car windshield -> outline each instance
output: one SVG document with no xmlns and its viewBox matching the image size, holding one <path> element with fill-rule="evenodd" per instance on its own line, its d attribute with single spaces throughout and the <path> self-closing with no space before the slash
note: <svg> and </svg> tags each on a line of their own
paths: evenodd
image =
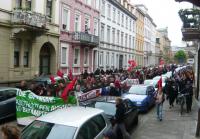
<svg viewBox="0 0 200 139">
<path fill-rule="evenodd" d="M 100 108 L 98 109 L 104 110 L 104 111 L 106 115 L 114 116 L 116 111 L 115 103 L 103 102 L 96 102 L 95 104 L 95 108 Z"/>
<path fill-rule="evenodd" d="M 43 121 L 37 121 L 37 120 L 33 122 L 33 123 L 23 130 L 22 134 L 20 138 L 21 139 L 73 139 L 75 133 L 77 128 L 75 127 L 68 126 L 45 122 Z"/>
<path fill-rule="evenodd" d="M 146 95 L 146 87 L 142 86 L 132 86 L 129 91 L 129 93 L 133 94 L 142 95 Z"/>
</svg>

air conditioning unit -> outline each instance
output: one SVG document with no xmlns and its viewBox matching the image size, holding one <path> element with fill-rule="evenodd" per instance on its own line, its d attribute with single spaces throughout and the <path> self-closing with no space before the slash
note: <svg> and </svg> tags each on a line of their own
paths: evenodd
<svg viewBox="0 0 200 139">
<path fill-rule="evenodd" d="M 66 24 L 63 24 L 62 26 L 65 31 L 66 28 Z"/>
</svg>

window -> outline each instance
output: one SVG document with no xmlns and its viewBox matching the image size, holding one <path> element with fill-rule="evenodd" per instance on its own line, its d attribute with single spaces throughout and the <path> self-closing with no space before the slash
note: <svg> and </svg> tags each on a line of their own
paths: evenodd
<svg viewBox="0 0 200 139">
<path fill-rule="evenodd" d="M 80 14 L 76 13 L 75 14 L 75 23 L 74 28 L 75 26 L 74 30 L 75 32 L 80 31 L 81 31 L 81 21 L 80 16 L 81 18 Z"/>
<path fill-rule="evenodd" d="M 124 63 L 126 64 L 123 65 L 127 66 L 127 55 L 125 55 L 125 59 Z"/>
<path fill-rule="evenodd" d="M 119 44 L 120 39 L 119 41 L 120 36 L 120 32 L 121 31 L 117 30 L 117 42 L 118 46 Z"/>
<path fill-rule="evenodd" d="M 126 27 L 128 30 L 128 17 L 126 15 Z"/>
<path fill-rule="evenodd" d="M 102 66 L 103 64 L 103 52 L 100 52 L 99 57 L 99 65 Z"/>
<path fill-rule="evenodd" d="M 101 41 L 104 41 L 104 36 L 105 34 L 104 35 L 105 31 L 105 27 L 104 26 L 106 25 L 102 24 L 101 25 Z"/>
<path fill-rule="evenodd" d="M 26 8 L 29 10 L 31 10 L 31 2 L 33 1 L 29 0 L 26 0 Z"/>
<path fill-rule="evenodd" d="M 115 28 L 113 28 L 112 31 L 112 43 L 115 44 Z"/>
<path fill-rule="evenodd" d="M 98 33 L 98 19 L 94 19 L 94 35 L 99 36 Z"/>
<path fill-rule="evenodd" d="M 24 54 L 23 63 L 24 67 L 28 67 L 29 65 L 29 47 L 27 45 L 24 49 Z M 28 45 L 28 42 L 27 43 Z"/>
<path fill-rule="evenodd" d="M 91 5 L 91 0 L 85 0 L 85 2 L 87 5 Z"/>
<path fill-rule="evenodd" d="M 22 6 L 22 0 L 16 0 L 16 8 L 21 8 Z"/>
<path fill-rule="evenodd" d="M 109 65 L 109 52 L 107 52 L 106 55 L 106 65 Z"/>
<path fill-rule="evenodd" d="M 91 139 L 96 138 L 97 135 L 105 128 L 106 124 L 103 117 L 100 115 L 98 115 L 94 117 L 88 121 L 83 125 L 79 131 L 78 135 L 77 136 L 78 139 Z M 89 132 L 92 131 L 94 132 Z"/>
<path fill-rule="evenodd" d="M 121 46 L 123 46 L 123 36 L 124 38 L 123 32 L 121 32 Z"/>
<path fill-rule="evenodd" d="M 74 63 L 75 65 L 79 65 L 80 63 L 80 49 L 76 48 L 74 50 Z"/>
<path fill-rule="evenodd" d="M 130 21 L 129 26 L 130 32 L 132 29 L 132 22 L 131 17 L 129 23 Z"/>
<path fill-rule="evenodd" d="M 62 25 L 63 23 L 62 28 L 62 29 L 70 31 L 69 30 L 70 24 L 69 20 L 70 22 L 70 13 L 68 8 L 64 7 L 63 9 L 63 13 L 62 17 L 63 15 L 62 20 Z"/>
<path fill-rule="evenodd" d="M 89 61 L 89 50 L 90 49 L 86 48 L 84 50 L 84 65 L 88 65 Z"/>
<path fill-rule="evenodd" d="M 106 1 L 102 0 L 101 9 L 102 16 L 103 14 L 105 17 L 105 2 Z"/>
<path fill-rule="evenodd" d="M 132 46 L 131 35 L 129 35 L 129 48 L 133 47 Z"/>
<path fill-rule="evenodd" d="M 125 38 L 125 47 L 128 47 L 127 43 L 128 41 L 128 35 L 126 33 Z"/>
<path fill-rule="evenodd" d="M 118 11 L 118 18 L 117 21 L 118 19 L 118 24 L 120 24 L 120 11 Z"/>
<path fill-rule="evenodd" d="M 107 6 L 107 16 L 109 20 L 111 17 L 111 5 L 109 3 Z"/>
<path fill-rule="evenodd" d="M 46 7 L 46 14 L 48 17 L 52 17 L 52 0 L 47 0 Z"/>
<path fill-rule="evenodd" d="M 121 18 L 122 22 L 121 20 L 121 25 L 124 26 L 124 14 L 122 14 L 122 20 Z"/>
<path fill-rule="evenodd" d="M 113 16 L 112 14 L 113 18 L 114 23 L 116 20 L 116 10 L 113 6 Z"/>
<path fill-rule="evenodd" d="M 110 26 L 107 26 L 107 42 L 110 43 Z"/>
<path fill-rule="evenodd" d="M 14 67 L 19 67 L 19 66 L 20 62 L 19 64 L 20 56 L 20 49 L 21 41 L 18 39 L 16 39 L 14 46 Z"/>
<path fill-rule="evenodd" d="M 85 18 L 85 32 L 88 33 L 89 33 L 90 27 L 90 16 L 86 15 Z"/>
<path fill-rule="evenodd" d="M 63 66 L 67 66 L 68 64 L 68 44 L 66 43 L 61 43 L 61 65 Z"/>
<path fill-rule="evenodd" d="M 111 66 L 114 66 L 114 53 L 112 53 L 111 58 Z"/>
</svg>

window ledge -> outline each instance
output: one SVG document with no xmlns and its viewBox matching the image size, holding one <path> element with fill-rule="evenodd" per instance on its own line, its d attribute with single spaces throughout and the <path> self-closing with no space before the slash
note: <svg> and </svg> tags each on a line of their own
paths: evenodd
<svg viewBox="0 0 200 139">
<path fill-rule="evenodd" d="M 60 66 L 65 68 L 66 67 L 67 69 L 68 65 L 64 64 L 60 64 L 62 65 Z"/>
<path fill-rule="evenodd" d="M 73 65 L 73 68 L 80 68 L 80 65 L 78 63 L 77 65 Z"/>
</svg>

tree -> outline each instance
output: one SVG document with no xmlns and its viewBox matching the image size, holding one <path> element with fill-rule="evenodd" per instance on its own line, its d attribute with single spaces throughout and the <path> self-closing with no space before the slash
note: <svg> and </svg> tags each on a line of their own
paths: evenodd
<svg viewBox="0 0 200 139">
<path fill-rule="evenodd" d="M 178 63 L 182 63 L 186 62 L 187 57 L 185 52 L 182 50 L 178 50 L 180 51 L 177 51 L 174 57 L 174 58 Z"/>
</svg>

